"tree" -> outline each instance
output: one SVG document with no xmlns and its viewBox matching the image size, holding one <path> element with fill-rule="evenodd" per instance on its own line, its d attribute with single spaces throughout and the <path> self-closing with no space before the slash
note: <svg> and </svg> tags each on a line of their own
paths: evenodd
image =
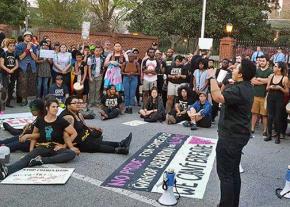
<svg viewBox="0 0 290 207">
<path fill-rule="evenodd" d="M 95 27 L 98 31 L 103 32 L 110 32 L 115 31 L 130 10 L 134 8 L 136 4 L 136 0 L 90 0 L 90 11 L 94 14 L 91 16 L 94 20 L 93 23 L 93 27 Z"/>
<path fill-rule="evenodd" d="M 0 3 L 0 21 L 1 23 L 5 23 L 10 25 L 14 25 L 17 26 L 22 24 L 23 26 L 23 22 L 27 13 L 27 9 L 26 2 L 23 0 L 1 0 Z"/>
<path fill-rule="evenodd" d="M 32 23 L 36 26 L 54 27 L 68 29 L 81 29 L 81 24 L 84 18 L 88 11 L 88 5 L 86 0 L 38 0 L 38 4 L 39 8 L 31 14 L 32 18 Z"/>
<path fill-rule="evenodd" d="M 150 35 L 155 35 L 161 38 L 168 38 L 172 35 L 178 35 L 181 37 L 199 37 L 201 24 L 202 1 L 198 0 L 147 0 L 139 3 L 137 7 L 131 12 L 127 19 L 130 20 L 129 30 L 141 32 Z M 270 25 L 268 25 L 266 21 L 267 17 L 267 12 L 270 11 L 268 4 L 268 0 L 249 0 L 242 3 L 238 0 L 216 0 L 212 1 L 208 1 L 207 5 L 205 35 L 207 37 L 219 38 L 225 35 L 224 29 L 227 22 L 231 22 L 234 26 L 233 36 L 240 39 L 265 40 L 270 37 Z"/>
</svg>

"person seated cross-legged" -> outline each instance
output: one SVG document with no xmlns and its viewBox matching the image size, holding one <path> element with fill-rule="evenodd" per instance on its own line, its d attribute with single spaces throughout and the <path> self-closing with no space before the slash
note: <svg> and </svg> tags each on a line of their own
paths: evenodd
<svg viewBox="0 0 290 207">
<path fill-rule="evenodd" d="M 190 106 L 188 112 L 187 111 L 189 118 L 190 116 L 190 122 L 185 122 L 183 125 L 186 127 L 191 127 L 191 130 L 196 130 L 198 126 L 199 127 L 207 128 L 211 127 L 211 112 L 212 108 L 211 104 L 207 101 L 207 98 L 205 93 L 200 93 L 199 96 L 199 100 L 194 103 L 194 104 Z"/>
</svg>

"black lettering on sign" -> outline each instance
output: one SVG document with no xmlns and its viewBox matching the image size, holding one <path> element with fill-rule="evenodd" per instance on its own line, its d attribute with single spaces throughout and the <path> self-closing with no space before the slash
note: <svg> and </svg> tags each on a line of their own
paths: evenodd
<svg viewBox="0 0 290 207">
<path fill-rule="evenodd" d="M 195 183 L 194 182 L 193 186 L 190 186 L 185 183 L 177 183 L 176 186 L 180 195 L 194 195 L 195 193 L 195 188 L 199 185 Z"/>
</svg>

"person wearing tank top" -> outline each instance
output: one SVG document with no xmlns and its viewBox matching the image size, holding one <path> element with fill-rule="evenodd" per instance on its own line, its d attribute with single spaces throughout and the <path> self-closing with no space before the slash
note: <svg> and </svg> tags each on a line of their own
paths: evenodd
<svg viewBox="0 0 290 207">
<path fill-rule="evenodd" d="M 273 75 L 269 77 L 268 83 L 266 88 L 268 92 L 267 100 L 268 120 L 268 136 L 263 140 L 266 141 L 270 141 L 272 138 L 272 126 L 274 122 L 275 129 L 277 133 L 277 137 L 275 139 L 275 143 L 278 144 L 280 143 L 280 134 L 281 130 L 282 116 L 284 104 L 284 96 L 288 94 L 289 93 L 288 82 L 288 77 L 286 76 L 287 70 L 286 64 L 282 62 L 278 62 L 274 64 L 274 70 L 273 68 L 274 73 Z"/>
</svg>

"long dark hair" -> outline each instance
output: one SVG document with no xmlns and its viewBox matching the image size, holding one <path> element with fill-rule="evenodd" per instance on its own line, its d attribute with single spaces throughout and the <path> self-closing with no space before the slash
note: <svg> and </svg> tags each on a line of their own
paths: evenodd
<svg viewBox="0 0 290 207">
<path fill-rule="evenodd" d="M 287 70 L 287 64 L 281 61 L 279 61 L 278 63 L 277 61 L 278 68 L 282 69 L 281 70 L 281 74 L 285 76 L 286 74 L 287 76 L 288 70 L 287 72 L 288 68 Z"/>
</svg>

